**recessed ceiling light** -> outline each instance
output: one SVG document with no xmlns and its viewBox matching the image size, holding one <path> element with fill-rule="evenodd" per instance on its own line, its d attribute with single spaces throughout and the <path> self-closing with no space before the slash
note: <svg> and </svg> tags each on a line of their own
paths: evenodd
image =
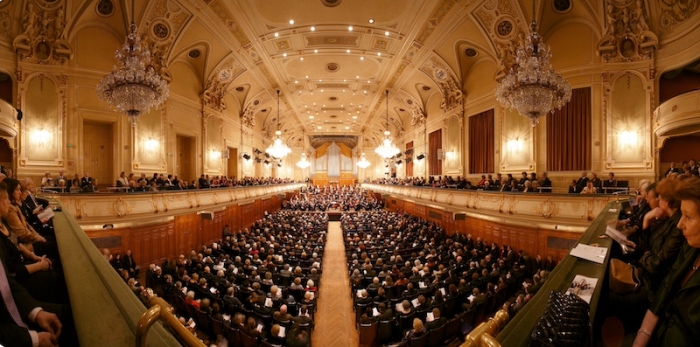
<svg viewBox="0 0 700 347">
<path fill-rule="evenodd" d="M 300 57 L 300 60 L 303 61 L 304 59 L 304 57 Z"/>
<path fill-rule="evenodd" d="M 382 55 L 380 51 L 379 53 L 378 51 L 377 56 L 381 56 Z"/>
<path fill-rule="evenodd" d="M 316 128 L 321 129 L 322 129 L 322 126 L 319 126 Z"/>
<path fill-rule="evenodd" d="M 296 79 L 294 83 L 297 84 L 298 84 L 298 81 Z"/>
<path fill-rule="evenodd" d="M 359 60 L 364 60 L 364 56 L 363 56 L 359 58 L 361 59 Z"/>
<path fill-rule="evenodd" d="M 352 116 L 353 119 L 357 119 L 359 117 L 356 116 Z"/>
<path fill-rule="evenodd" d="M 275 37 L 278 37 L 279 35 L 278 31 L 277 33 L 276 31 L 274 34 Z"/>
<path fill-rule="evenodd" d="M 389 31 L 385 31 L 385 36 L 389 36 L 390 35 Z"/>
<path fill-rule="evenodd" d="M 324 103 L 322 107 L 326 107 L 326 105 Z"/>
<path fill-rule="evenodd" d="M 321 88 L 321 92 L 324 92 L 323 88 L 322 90 Z"/>
<path fill-rule="evenodd" d="M 315 27 L 316 26 L 311 26 L 310 29 L 312 32 L 316 30 Z"/>
<path fill-rule="evenodd" d="M 351 52 L 348 48 L 348 50 L 346 50 L 346 53 L 350 53 Z"/>
<path fill-rule="evenodd" d="M 311 115 L 310 114 L 309 119 L 314 119 L 314 117 L 315 116 Z"/>
<path fill-rule="evenodd" d="M 319 79 L 319 82 L 322 82 L 322 79 Z"/>
<path fill-rule="evenodd" d="M 359 79 L 359 75 L 358 75 L 355 77 Z"/>
<path fill-rule="evenodd" d="M 374 23 L 374 19 L 371 18 L 368 20 L 369 24 L 373 24 Z"/>
<path fill-rule="evenodd" d="M 316 49 L 314 49 L 314 53 L 318 53 L 318 50 Z"/>
<path fill-rule="evenodd" d="M 348 29 L 348 31 L 353 31 L 353 27 L 351 26 L 349 26 Z"/>
<path fill-rule="evenodd" d="M 283 57 L 287 57 L 287 53 L 283 53 Z"/>
<path fill-rule="evenodd" d="M 296 22 L 292 19 L 290 19 L 289 22 L 290 25 L 292 25 Z"/>
<path fill-rule="evenodd" d="M 307 75 L 304 77 L 307 79 L 310 77 Z"/>
<path fill-rule="evenodd" d="M 345 128 L 346 130 L 349 129 L 349 126 L 346 126 Z"/>
</svg>

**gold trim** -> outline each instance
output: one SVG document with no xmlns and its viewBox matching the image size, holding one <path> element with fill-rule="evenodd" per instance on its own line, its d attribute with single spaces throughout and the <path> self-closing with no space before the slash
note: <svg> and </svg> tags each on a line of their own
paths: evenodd
<svg viewBox="0 0 700 347">
<path fill-rule="evenodd" d="M 486 322 L 482 323 L 473 330 L 467 336 L 464 343 L 459 347 L 501 347 L 500 343 L 493 337 L 509 322 L 509 315 L 505 310 L 501 309 L 491 318 Z"/>
<path fill-rule="evenodd" d="M 147 347 L 147 334 L 149 329 L 156 321 L 161 320 L 173 330 L 177 338 L 188 347 L 206 347 L 203 343 L 184 327 L 172 313 L 172 307 L 160 297 L 152 296 L 150 300 L 151 308 L 146 311 L 138 322 L 136 336 L 136 347 Z"/>
</svg>

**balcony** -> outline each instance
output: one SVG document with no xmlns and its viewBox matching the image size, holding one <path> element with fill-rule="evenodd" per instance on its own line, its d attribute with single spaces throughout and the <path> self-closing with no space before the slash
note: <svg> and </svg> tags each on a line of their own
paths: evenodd
<svg viewBox="0 0 700 347">
<path fill-rule="evenodd" d="M 670 137 L 686 135 L 700 132 L 700 90 L 697 90 L 685 93 L 668 100 L 659 106 L 654 112 L 655 134 L 659 139 L 658 146 L 662 148 L 664 140 Z"/>
</svg>

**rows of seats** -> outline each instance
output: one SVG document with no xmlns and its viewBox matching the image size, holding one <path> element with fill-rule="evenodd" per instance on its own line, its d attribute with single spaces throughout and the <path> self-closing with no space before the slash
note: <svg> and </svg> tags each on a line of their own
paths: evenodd
<svg viewBox="0 0 700 347">
<path fill-rule="evenodd" d="M 204 341 L 212 343 L 226 339 L 229 346 L 283 346 L 292 341 L 294 345 L 309 345 L 317 299 L 319 295 L 318 286 L 323 269 L 322 264 L 327 228 L 327 218 L 325 214 L 281 211 L 268 215 L 250 227 L 191 253 L 164 263 L 162 267 L 152 267 L 147 273 L 147 285 L 157 295 L 164 297 L 175 309 L 183 324 Z M 285 337 L 279 337 L 279 327 L 284 328 Z"/>
<path fill-rule="evenodd" d="M 435 224 L 401 212 L 373 211 L 344 215 L 342 222 L 355 313 L 361 340 L 368 345 L 400 343 L 415 346 L 441 346 L 461 338 L 499 308 L 505 307 L 515 315 L 543 283 L 540 272 L 546 265 L 537 258 L 533 259 L 506 246 L 488 245 L 479 239 L 473 241 L 470 236 L 447 237 L 442 229 Z M 511 298 L 522 295 L 528 299 L 516 300 Z"/>
</svg>

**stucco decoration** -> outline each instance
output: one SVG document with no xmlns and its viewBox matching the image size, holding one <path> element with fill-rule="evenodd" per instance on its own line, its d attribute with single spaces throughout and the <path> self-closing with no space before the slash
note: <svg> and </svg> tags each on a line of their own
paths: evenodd
<svg viewBox="0 0 700 347">
<path fill-rule="evenodd" d="M 17 54 L 20 61 L 31 63 L 46 64 L 63 64 L 69 59 L 72 54 L 72 47 L 67 40 L 64 39 L 64 34 L 66 23 L 63 7 L 49 7 L 35 6 L 33 1 L 28 1 L 26 6 L 23 11 L 21 32 L 13 39 L 13 47 Z"/>
<path fill-rule="evenodd" d="M 419 68 L 440 87 L 443 98 L 441 105 L 443 112 L 447 113 L 453 111 L 463 111 L 463 93 L 459 86 L 460 85 L 459 80 L 456 75 L 445 61 L 438 55 L 433 53 L 430 58 L 426 60 L 424 64 Z"/>
<path fill-rule="evenodd" d="M 422 127 L 425 121 L 426 117 L 425 112 L 420 101 L 404 90 L 400 90 L 393 98 L 400 103 L 404 104 L 411 113 L 411 124 L 414 128 L 417 127 Z"/>
<path fill-rule="evenodd" d="M 607 62 L 624 62 L 646 60 L 654 58 L 654 52 L 658 46 L 658 37 L 650 30 L 645 9 L 645 2 L 641 0 L 633 2 L 628 2 L 608 1 L 605 13 L 605 21 L 606 21 L 604 34 L 598 43 L 598 54 Z"/>
<path fill-rule="evenodd" d="M 262 105 L 272 100 L 269 95 L 265 92 L 261 92 L 248 101 L 243 109 L 243 111 L 240 116 L 242 124 L 248 127 L 252 128 L 256 126 L 255 116 L 260 109 Z"/>
<path fill-rule="evenodd" d="M 661 14 L 659 18 L 659 27 L 662 33 L 666 33 L 670 32 L 678 25 L 684 22 L 696 14 L 698 9 L 700 6 L 700 1 L 696 0 L 665 0 L 659 2 Z"/>
</svg>

